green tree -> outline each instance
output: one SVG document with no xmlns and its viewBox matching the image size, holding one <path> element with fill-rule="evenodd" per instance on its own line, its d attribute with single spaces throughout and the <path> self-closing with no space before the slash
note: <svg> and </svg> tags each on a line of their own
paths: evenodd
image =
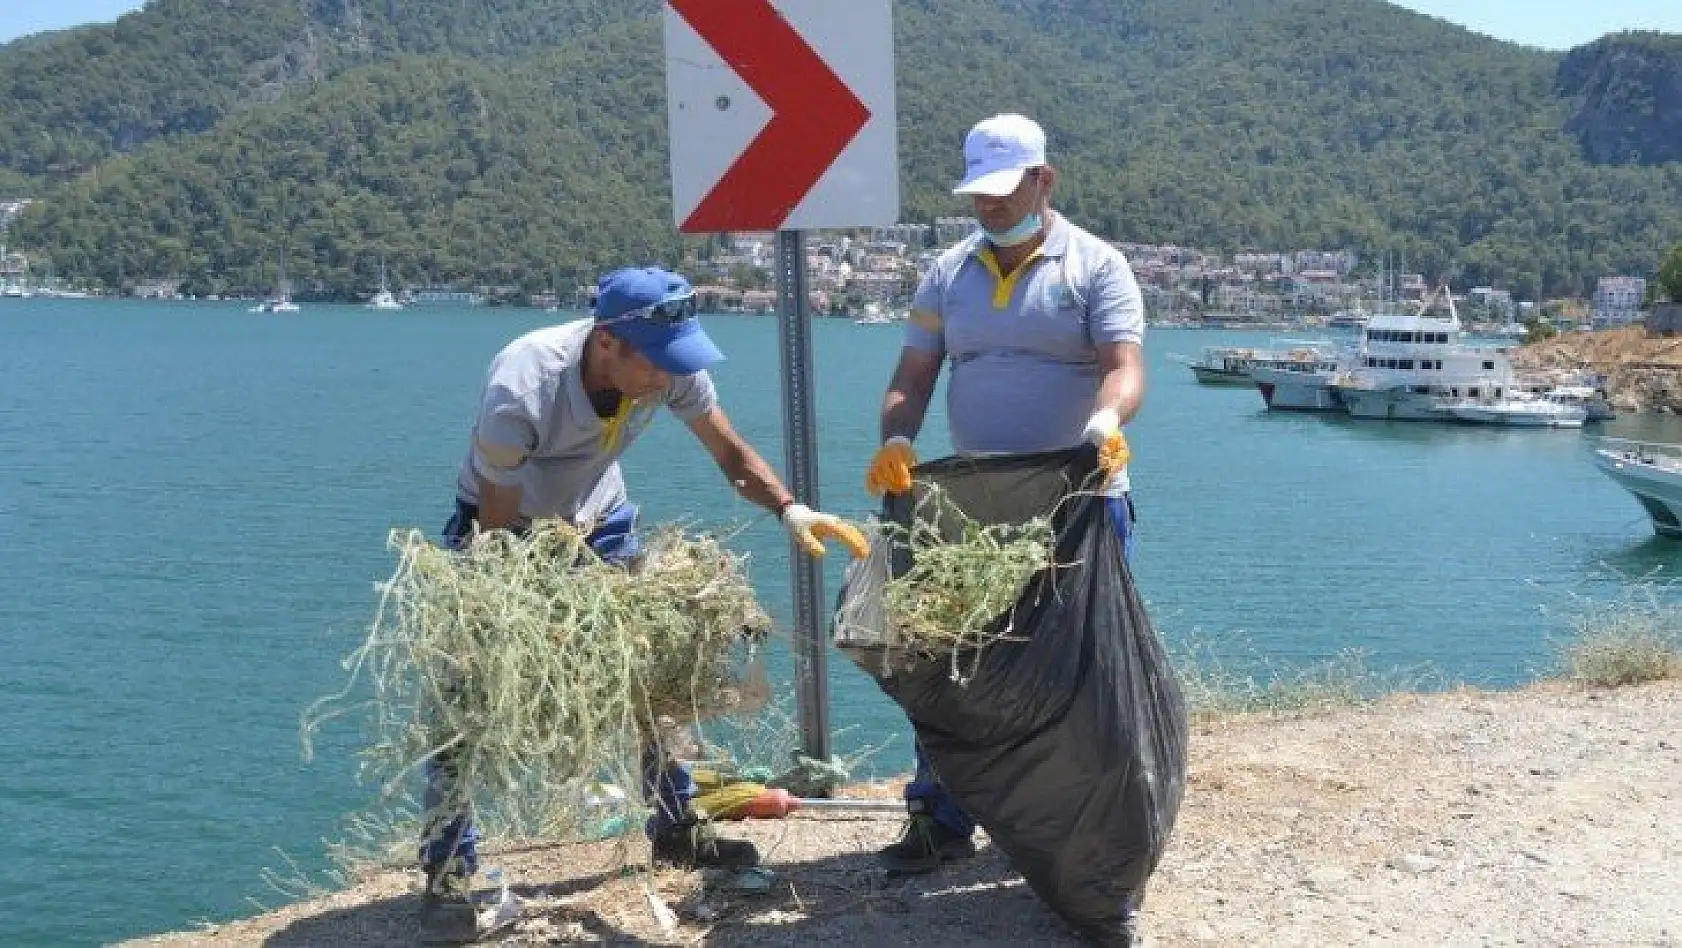
<svg viewBox="0 0 1682 948">
<path fill-rule="evenodd" d="M 1672 249 L 1664 259 L 1659 269 L 1654 285 L 1660 301 L 1682 303 L 1682 244 Z"/>
<path fill-rule="evenodd" d="M 733 265 L 729 274 L 729 278 L 735 287 L 742 290 L 759 290 L 766 289 L 770 283 L 770 277 L 766 270 L 744 263 Z"/>
</svg>

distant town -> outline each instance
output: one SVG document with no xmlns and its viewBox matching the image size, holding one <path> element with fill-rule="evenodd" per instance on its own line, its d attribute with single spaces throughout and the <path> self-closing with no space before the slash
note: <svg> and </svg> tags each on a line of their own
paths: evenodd
<svg viewBox="0 0 1682 948">
<path fill-rule="evenodd" d="M 1419 304 L 1434 290 L 1420 274 L 1403 271 L 1404 260 L 1364 261 L 1354 251 L 1303 250 L 1223 255 L 1195 248 L 1111 241 L 1126 256 L 1141 287 L 1150 321 L 1158 326 L 1269 327 L 1364 321 L 1364 315 L 1391 306 Z M 930 225 L 904 224 L 874 229 L 865 237 L 838 236 L 808 242 L 809 277 L 815 309 L 853 316 L 861 309 L 902 317 L 921 277 L 943 249 L 973 233 L 978 224 L 972 217 L 950 217 Z M 1468 322 L 1474 326 L 1518 336 L 1536 322 L 1556 329 L 1611 328 L 1639 323 L 1648 285 L 1643 277 L 1611 275 L 1602 278 L 1592 299 L 1516 300 L 1507 289 L 1472 286 L 1454 294 Z M 774 233 L 731 234 L 724 252 L 685 261 L 689 273 L 700 279 L 704 305 L 716 311 L 771 312 L 776 306 L 776 292 L 769 286 L 774 253 Z"/>
<path fill-rule="evenodd" d="M 1419 304 L 1435 289 L 1400 259 L 1364 260 L 1353 250 L 1301 250 L 1224 254 L 1178 246 L 1113 241 L 1132 264 L 1152 325 L 1227 328 L 1360 324 L 1368 314 L 1388 307 Z M 970 217 L 944 217 L 930 225 L 905 223 L 852 234 L 819 233 L 807 238 L 807 259 L 813 309 L 823 315 L 880 321 L 903 319 L 919 281 L 941 251 L 974 232 L 978 223 Z M 1517 300 L 1504 288 L 1486 286 L 1454 288 L 1455 299 L 1471 328 L 1521 338 L 1533 324 L 1558 330 L 1615 328 L 1641 322 L 1648 281 L 1638 276 L 1609 274 L 1601 278 L 1592 299 Z M 769 314 L 778 304 L 773 279 L 774 233 L 721 234 L 679 264 L 694 281 L 704 311 Z M 585 307 L 591 287 L 578 286 L 569 293 L 523 294 L 517 286 L 416 285 L 396 288 L 397 299 L 410 305 L 507 303 L 553 309 Z M 4 247 L 6 227 L 31 201 L 0 200 L 0 297 L 101 295 L 34 269 L 27 255 Z M 180 299 L 181 279 L 148 279 L 127 288 L 127 296 Z"/>
</svg>

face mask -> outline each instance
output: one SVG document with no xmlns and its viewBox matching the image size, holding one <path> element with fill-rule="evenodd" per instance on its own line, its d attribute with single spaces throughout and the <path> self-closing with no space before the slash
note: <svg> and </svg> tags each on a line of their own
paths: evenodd
<svg viewBox="0 0 1682 948">
<path fill-rule="evenodd" d="M 1043 226 L 1042 215 L 1038 212 L 1032 212 L 1026 216 L 1016 225 L 1006 231 L 999 232 L 983 229 L 986 236 L 995 246 L 1008 248 L 1027 242 L 1039 233 Z"/>
</svg>

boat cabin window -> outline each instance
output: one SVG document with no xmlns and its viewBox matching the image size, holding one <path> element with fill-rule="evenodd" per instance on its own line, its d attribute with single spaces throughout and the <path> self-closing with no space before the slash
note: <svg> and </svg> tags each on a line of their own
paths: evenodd
<svg viewBox="0 0 1682 948">
<path fill-rule="evenodd" d="M 1476 387 L 1468 388 L 1468 397 L 1473 398 L 1478 398 L 1480 395 L 1480 389 Z"/>
<path fill-rule="evenodd" d="M 1412 370 L 1414 367 L 1414 360 L 1409 359 L 1407 360 L 1398 360 L 1398 368 L 1405 370 Z"/>
<path fill-rule="evenodd" d="M 1382 342 L 1424 344 L 1449 344 L 1449 333 L 1381 330 L 1371 330 L 1366 333 L 1366 337 L 1369 342 Z"/>
<path fill-rule="evenodd" d="M 1430 386 L 1415 385 L 1410 387 L 1410 391 L 1415 394 L 1427 395 L 1430 394 Z"/>
<path fill-rule="evenodd" d="M 1495 362 L 1486 359 L 1483 363 L 1483 369 L 1487 371 L 1492 371 L 1495 367 Z"/>
</svg>

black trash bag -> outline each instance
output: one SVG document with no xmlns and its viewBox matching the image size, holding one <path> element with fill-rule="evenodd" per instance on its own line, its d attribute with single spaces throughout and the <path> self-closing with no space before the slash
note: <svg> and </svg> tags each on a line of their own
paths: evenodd
<svg viewBox="0 0 1682 948">
<path fill-rule="evenodd" d="M 1126 943 L 1129 923 L 1169 838 L 1185 788 L 1188 727 L 1185 701 L 1129 572 L 1109 506 L 1101 496 L 1076 490 L 1096 469 L 1095 454 L 1086 449 L 1042 455 L 937 460 L 915 468 L 915 492 L 885 502 L 884 517 L 905 525 L 930 484 L 938 484 L 965 515 L 984 524 L 1022 523 L 1037 516 L 1053 516 L 1057 567 L 1036 574 L 1011 610 L 991 624 L 995 630 L 1011 624 L 1011 636 L 958 660 L 968 680 L 957 682 L 949 658 L 922 658 L 895 647 L 882 611 L 882 583 L 908 569 L 910 550 L 884 541 L 849 572 L 835 623 L 836 642 L 907 713 L 928 759 L 948 791 L 988 832 L 1037 894 L 1081 934 L 1096 941 Z"/>
</svg>

